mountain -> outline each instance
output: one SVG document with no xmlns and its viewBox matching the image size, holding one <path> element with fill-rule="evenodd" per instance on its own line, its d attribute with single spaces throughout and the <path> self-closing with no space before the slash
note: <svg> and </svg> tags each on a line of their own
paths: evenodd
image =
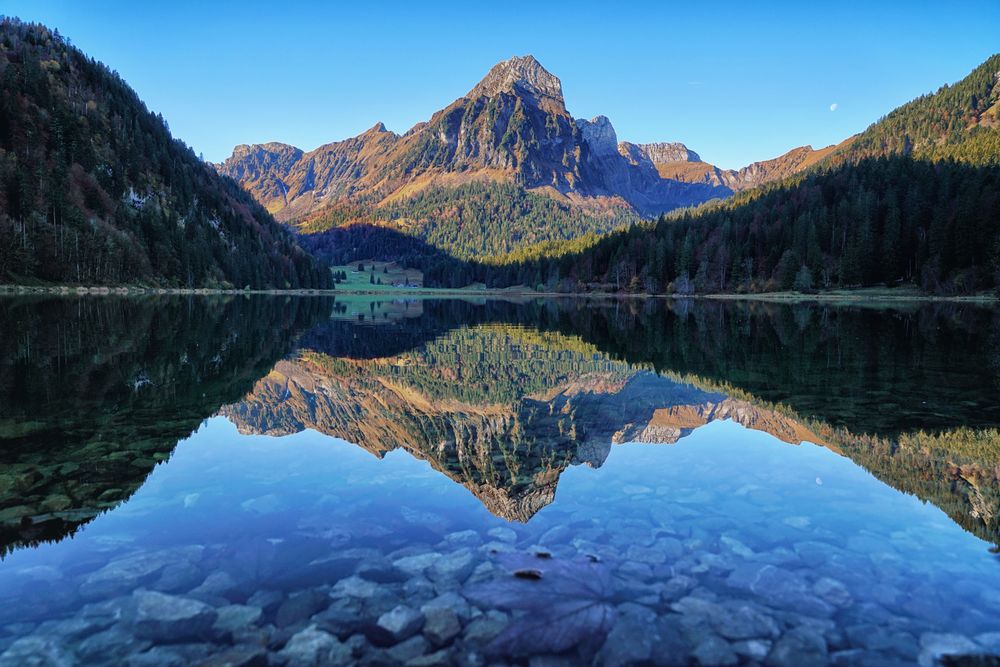
<svg viewBox="0 0 1000 667">
<path fill-rule="evenodd" d="M 459 276 L 458 283 L 483 282 L 490 286 L 535 285 L 544 280 L 550 288 L 571 291 L 589 289 L 658 292 L 766 292 L 797 289 L 916 286 L 925 292 L 947 295 L 976 294 L 1000 288 L 1000 55 L 991 57 L 962 81 L 900 107 L 855 137 L 818 153 L 807 148 L 745 172 L 749 181 L 768 173 L 793 172 L 791 176 L 739 192 L 728 200 L 595 239 L 585 239 L 512 253 L 500 262 L 472 263 L 425 272 L 425 283 L 436 286 Z M 681 149 L 663 150 L 670 158 L 684 155 Z M 638 145 L 629 154 L 646 155 Z"/>
<path fill-rule="evenodd" d="M 293 236 L 230 179 L 222 178 L 182 143 L 172 138 L 163 118 L 151 112 L 115 72 L 89 58 L 47 27 L 6 18 L 0 20 L 0 241 L 0 282 L 107 285 L 142 284 L 169 287 L 204 287 L 305 288 L 330 286 L 330 273 L 298 246 Z"/>
<path fill-rule="evenodd" d="M 561 82 L 530 55 L 500 62 L 466 94 L 401 135 L 389 131 L 380 123 L 358 136 L 306 152 L 286 144 L 274 143 L 236 146 L 232 155 L 216 168 L 237 181 L 280 220 L 307 234 L 320 234 L 332 228 L 368 222 L 399 229 L 461 257 L 501 254 L 535 243 L 606 232 L 667 211 L 730 195 L 732 190 L 721 182 L 689 182 L 661 176 L 653 160 L 630 157 L 607 118 L 575 119 L 566 108 Z M 500 200 L 516 199 L 515 210 L 496 210 Z"/>
<path fill-rule="evenodd" d="M 755 162 L 738 170 L 725 170 L 704 161 L 695 153 L 689 150 L 682 144 L 663 144 L 627 145 L 629 156 L 641 155 L 652 161 L 661 178 L 692 183 L 704 183 L 728 188 L 735 192 L 753 188 L 797 174 L 820 162 L 829 155 L 853 142 L 853 137 L 840 144 L 816 150 L 809 146 L 795 148 L 780 156 L 769 160 Z"/>
</svg>

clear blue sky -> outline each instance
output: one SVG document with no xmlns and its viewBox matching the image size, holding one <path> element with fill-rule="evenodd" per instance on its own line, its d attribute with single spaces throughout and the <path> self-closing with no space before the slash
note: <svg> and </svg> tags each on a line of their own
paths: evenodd
<svg viewBox="0 0 1000 667">
<path fill-rule="evenodd" d="M 280 140 L 307 149 L 359 133 L 381 120 L 400 133 L 467 92 L 496 61 L 530 53 L 562 81 L 568 109 L 577 117 L 608 115 L 623 141 L 683 141 L 705 159 L 725 167 L 738 167 L 806 143 L 818 147 L 840 141 L 909 99 L 959 79 L 1000 48 L 1000 0 L 983 0 L 971 6 L 948 2 L 701 2 L 571 3 L 550 1 L 367 3 L 243 2 L 239 3 L 46 0 L 4 0 L 0 12 L 56 27 L 76 45 L 119 72 L 154 111 L 162 112 L 175 134 L 214 162 L 225 158 L 236 144 Z"/>
</svg>

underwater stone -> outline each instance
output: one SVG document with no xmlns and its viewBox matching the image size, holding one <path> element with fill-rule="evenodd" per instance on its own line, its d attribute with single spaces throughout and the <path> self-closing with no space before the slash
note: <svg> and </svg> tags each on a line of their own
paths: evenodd
<svg viewBox="0 0 1000 667">
<path fill-rule="evenodd" d="M 488 531 L 488 535 L 501 542 L 514 543 L 517 539 L 517 533 L 512 529 L 505 527 L 497 527 Z"/>
<path fill-rule="evenodd" d="M 394 646 L 386 651 L 387 655 L 393 660 L 397 662 L 407 662 L 420 656 L 426 653 L 430 646 L 427 640 L 422 635 L 417 635 Z"/>
<path fill-rule="evenodd" d="M 158 641 L 167 641 L 174 642 L 184 639 L 196 639 L 206 636 L 217 618 L 217 613 L 207 605 L 197 600 L 164 594 L 159 592 L 140 590 L 133 594 L 135 605 L 134 630 L 137 637 Z"/>
<path fill-rule="evenodd" d="M 841 582 L 828 577 L 822 577 L 813 585 L 813 591 L 821 598 L 827 602 L 838 607 L 845 607 L 850 606 L 853 602 L 852 596 Z"/>
<path fill-rule="evenodd" d="M 722 639 L 716 636 L 709 636 L 701 642 L 697 646 L 692 653 L 692 655 L 702 667 L 712 667 L 734 665 L 738 663 L 738 657 L 728 643 Z"/>
<path fill-rule="evenodd" d="M 966 636 L 958 634 L 934 633 L 929 632 L 921 635 L 920 640 L 921 651 L 918 660 L 921 667 L 932 667 L 938 664 L 941 658 L 945 656 L 973 655 L 983 653 L 983 649 Z"/>
<path fill-rule="evenodd" d="M 383 635 L 389 643 L 395 644 L 409 638 L 419 632 L 424 622 L 424 617 L 421 612 L 403 605 L 398 605 L 390 611 L 381 615 L 376 624 L 383 632 L 378 634 Z"/>
<path fill-rule="evenodd" d="M 461 550 L 444 556 L 434 561 L 427 571 L 428 576 L 433 580 L 438 581 L 444 579 L 450 579 L 462 584 L 472 571 L 474 566 L 474 557 L 471 551 Z"/>
<path fill-rule="evenodd" d="M 351 664 L 353 660 L 351 650 L 333 636 L 312 625 L 294 635 L 277 655 L 287 667 L 321 667 L 327 665 L 344 665 Z"/>
<path fill-rule="evenodd" d="M 287 599 L 278 607 L 275 617 L 275 625 L 280 628 L 288 627 L 305 620 L 326 608 L 329 604 L 330 599 L 328 595 L 313 589 L 311 589 L 292 596 Z"/>
<path fill-rule="evenodd" d="M 371 598 L 375 593 L 378 587 L 376 583 L 361 578 L 357 576 L 351 576 L 337 582 L 331 593 L 331 597 L 342 597 Z"/>
<path fill-rule="evenodd" d="M 0 657 L 0 667 L 70 667 L 76 663 L 71 654 L 58 642 L 50 638 L 30 636 L 16 640 Z"/>
<path fill-rule="evenodd" d="M 217 618 L 214 624 L 214 628 L 217 632 L 224 633 L 233 633 L 244 629 L 258 623 L 262 615 L 262 608 L 246 605 L 228 605 L 217 609 Z"/>
<path fill-rule="evenodd" d="M 422 609 L 425 619 L 423 633 L 431 643 L 437 646 L 442 646 L 450 641 L 461 632 L 461 624 L 456 613 L 451 607 L 426 607 Z"/>
<path fill-rule="evenodd" d="M 820 667 L 828 664 L 828 655 L 826 641 L 820 634 L 810 629 L 800 627 L 785 633 L 777 642 L 768 656 L 766 663 L 769 667 Z"/>
</svg>

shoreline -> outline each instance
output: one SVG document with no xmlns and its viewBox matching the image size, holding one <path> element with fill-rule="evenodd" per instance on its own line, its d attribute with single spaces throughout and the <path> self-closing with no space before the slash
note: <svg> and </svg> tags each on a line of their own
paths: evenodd
<svg viewBox="0 0 1000 667">
<path fill-rule="evenodd" d="M 371 289 L 253 289 L 191 288 L 164 288 L 133 286 L 46 286 L 0 285 L 0 295 L 54 295 L 61 296 L 120 295 L 255 295 L 401 297 L 426 298 L 456 296 L 464 297 L 572 298 L 615 299 L 698 299 L 756 301 L 791 304 L 809 302 L 842 303 L 869 303 L 888 302 L 903 303 L 942 302 L 990 305 L 1000 303 L 1000 295 L 936 295 L 907 292 L 894 293 L 886 289 L 834 290 L 809 294 L 790 292 L 754 293 L 750 294 L 718 293 L 682 295 L 667 294 L 602 292 L 540 292 L 532 290 L 512 288 L 401 288 Z"/>
</svg>

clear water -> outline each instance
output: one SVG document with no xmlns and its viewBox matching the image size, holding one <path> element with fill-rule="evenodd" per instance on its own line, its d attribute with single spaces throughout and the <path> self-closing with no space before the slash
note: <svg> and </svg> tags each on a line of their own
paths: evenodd
<svg viewBox="0 0 1000 667">
<path fill-rule="evenodd" d="M 994 664 L 1000 654 L 1000 561 L 996 553 L 1000 463 L 995 310 L 966 306 L 873 310 L 707 303 L 411 302 L 174 299 L 2 302 L 0 514 L 7 553 L 0 566 L 0 664 L 846 664 Z"/>
</svg>

